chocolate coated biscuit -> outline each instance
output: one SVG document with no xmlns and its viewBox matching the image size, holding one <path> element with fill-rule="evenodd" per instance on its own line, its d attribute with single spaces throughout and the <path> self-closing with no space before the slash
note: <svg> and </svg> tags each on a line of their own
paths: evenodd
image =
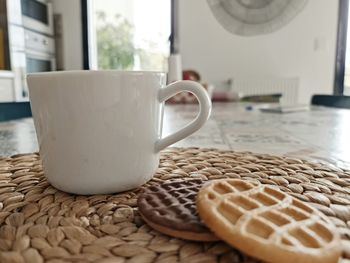
<svg viewBox="0 0 350 263">
<path fill-rule="evenodd" d="M 218 239 L 202 222 L 199 217 L 196 207 L 196 196 L 203 183 L 202 179 L 181 179 L 183 180 L 169 181 L 165 182 L 159 185 L 151 186 L 144 191 L 138 198 L 138 206 L 140 214 L 146 223 L 158 231 L 168 235 L 184 239 L 199 241 L 213 241 Z"/>
</svg>

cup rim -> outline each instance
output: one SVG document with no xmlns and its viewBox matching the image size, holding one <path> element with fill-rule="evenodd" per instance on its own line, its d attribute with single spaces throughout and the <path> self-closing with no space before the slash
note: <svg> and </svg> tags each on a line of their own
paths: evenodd
<svg viewBox="0 0 350 263">
<path fill-rule="evenodd" d="M 126 70 L 128 71 L 120 70 L 64 70 L 62 71 L 54 71 L 42 72 L 30 73 L 26 75 L 26 78 L 40 77 L 56 75 L 61 75 L 82 74 L 93 74 L 108 73 L 114 74 L 135 75 L 166 75 L 166 73 L 161 71 L 138 71 Z"/>
</svg>

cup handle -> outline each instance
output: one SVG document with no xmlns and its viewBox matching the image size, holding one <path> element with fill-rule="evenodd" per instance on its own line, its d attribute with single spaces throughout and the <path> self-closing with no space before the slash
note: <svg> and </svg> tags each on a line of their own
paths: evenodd
<svg viewBox="0 0 350 263">
<path fill-rule="evenodd" d="M 191 122 L 183 128 L 176 132 L 164 138 L 160 139 L 156 142 L 155 147 L 156 152 L 160 151 L 172 144 L 187 137 L 196 131 L 201 128 L 208 119 L 210 115 L 211 109 L 211 101 L 206 91 L 199 83 L 192 81 L 185 80 L 187 81 L 178 81 L 170 84 L 166 87 L 159 90 L 158 99 L 160 103 L 165 101 L 178 93 L 183 91 L 187 91 L 193 93 L 199 102 L 200 109 L 198 114 L 196 118 Z"/>
</svg>

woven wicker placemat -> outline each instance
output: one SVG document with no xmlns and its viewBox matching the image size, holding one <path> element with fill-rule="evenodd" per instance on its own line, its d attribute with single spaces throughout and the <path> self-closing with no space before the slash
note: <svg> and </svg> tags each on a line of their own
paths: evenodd
<svg viewBox="0 0 350 263">
<path fill-rule="evenodd" d="M 0 158 L 0 262 L 163 262 L 254 262 L 254 260 L 231 248 L 222 242 L 203 243 L 199 242 L 190 242 L 169 237 L 151 229 L 140 218 L 136 206 L 137 195 L 142 189 L 111 195 L 78 196 L 62 192 L 50 186 L 43 174 L 41 162 L 37 153 Z M 327 215 L 337 226 L 344 241 L 344 258 L 350 257 L 350 253 L 347 250 L 350 234 L 350 171 L 318 163 L 314 163 L 298 159 L 246 152 L 221 151 L 210 149 L 197 149 L 193 148 L 181 149 L 172 148 L 162 152 L 159 168 L 154 178 L 148 184 L 160 183 L 165 180 L 187 177 L 200 177 L 207 180 L 230 177 L 251 180 L 257 180 L 264 184 L 273 185 L 312 205 Z"/>
</svg>

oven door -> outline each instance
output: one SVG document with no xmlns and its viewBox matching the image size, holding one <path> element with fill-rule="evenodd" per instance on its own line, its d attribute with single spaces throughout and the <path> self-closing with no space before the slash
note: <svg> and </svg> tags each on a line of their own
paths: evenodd
<svg viewBox="0 0 350 263">
<path fill-rule="evenodd" d="M 25 58 L 26 70 L 25 69 L 24 75 L 31 73 L 39 72 L 54 71 L 56 70 L 56 62 L 55 57 L 51 55 L 29 50 L 26 50 L 25 54 Z M 23 98 L 27 98 L 28 96 L 28 88 L 25 80 L 23 84 L 23 87 L 22 94 L 21 94 Z"/>
<path fill-rule="evenodd" d="M 32 73 L 39 72 L 52 71 L 56 70 L 56 63 L 55 58 L 53 55 L 42 53 L 36 51 L 26 50 L 26 73 Z"/>
<path fill-rule="evenodd" d="M 53 21 L 52 8 L 52 4 L 45 0 L 21 0 L 21 6 L 23 22 L 23 26 L 34 31 L 50 35 L 53 35 Z"/>
</svg>

